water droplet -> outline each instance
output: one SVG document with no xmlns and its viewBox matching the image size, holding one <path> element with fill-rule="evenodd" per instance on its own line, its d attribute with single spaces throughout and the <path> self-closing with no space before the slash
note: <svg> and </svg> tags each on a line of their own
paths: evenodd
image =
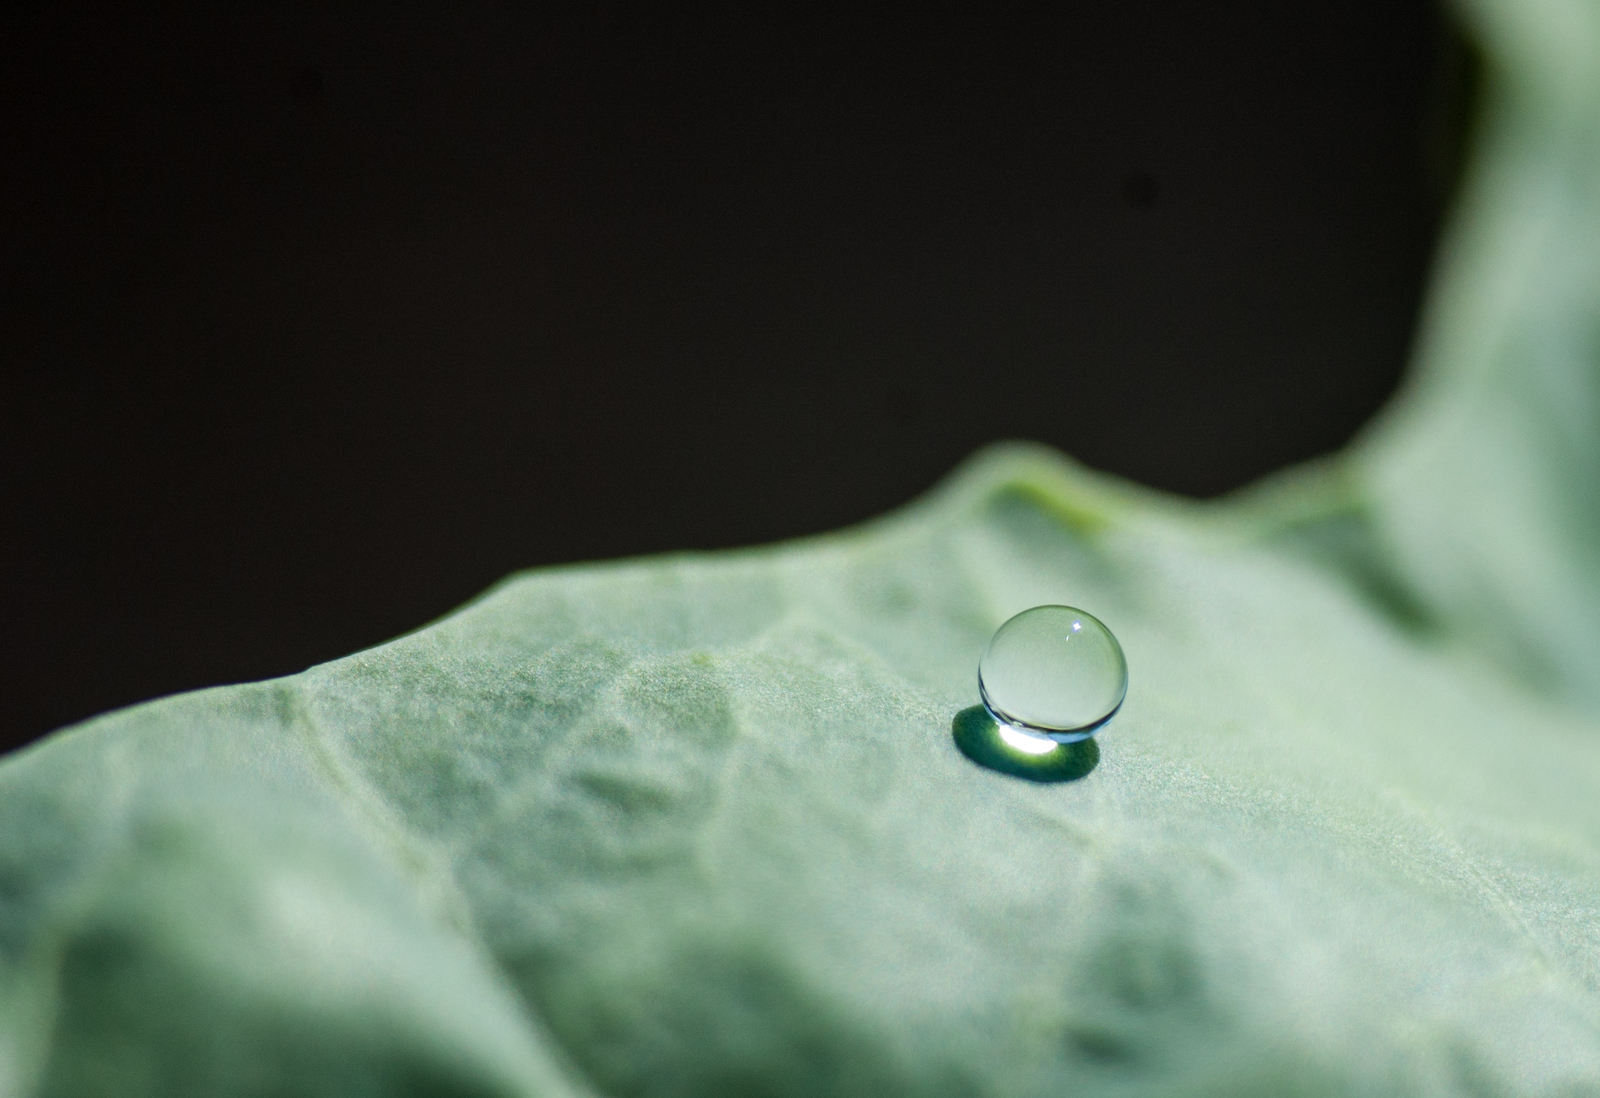
<svg viewBox="0 0 1600 1098">
<path fill-rule="evenodd" d="M 1070 744 L 1091 737 L 1113 719 L 1125 697 L 1128 680 L 1126 661 L 1120 645 L 1108 628 L 1094 616 L 1073 607 L 1051 605 L 1031 608 L 1006 621 L 994 634 L 979 663 L 979 684 L 981 700 L 1018 751 L 1032 752 L 1039 742 Z"/>
</svg>

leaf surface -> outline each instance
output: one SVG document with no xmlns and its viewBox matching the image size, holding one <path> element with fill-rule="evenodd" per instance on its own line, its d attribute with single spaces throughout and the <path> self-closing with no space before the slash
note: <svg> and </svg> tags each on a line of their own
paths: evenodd
<svg viewBox="0 0 1600 1098">
<path fill-rule="evenodd" d="M 0 764 L 0 1095 L 1049 1095 L 1546 1094 L 1600 1087 L 1600 505 L 1595 354 L 1600 16 L 1579 3 L 1478 4 L 1499 90 L 1480 166 L 1442 272 L 1414 387 L 1350 453 L 1217 504 L 1182 503 L 1088 472 L 1050 451 L 1016 444 L 983 452 L 925 500 L 860 528 L 778 547 L 554 569 L 514 577 L 451 617 L 397 641 L 281 680 L 180 695 L 86 722 Z M 977 699 L 974 669 L 991 632 L 1013 612 L 1044 602 L 1083 606 L 1108 623 L 1127 649 L 1132 687 L 1091 774 L 1070 784 L 1036 785 L 977 767 L 956 749 L 951 722 Z"/>
</svg>

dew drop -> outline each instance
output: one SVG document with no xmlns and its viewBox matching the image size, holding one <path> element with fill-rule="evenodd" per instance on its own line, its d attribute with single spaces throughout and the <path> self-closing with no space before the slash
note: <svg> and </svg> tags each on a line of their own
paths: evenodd
<svg viewBox="0 0 1600 1098">
<path fill-rule="evenodd" d="M 979 662 L 979 687 L 983 704 L 1001 727 L 1001 736 L 1020 752 L 1042 754 L 1040 739 L 1066 745 L 1091 737 L 1113 719 L 1125 698 L 1128 683 L 1127 666 L 1121 646 L 1107 627 L 1094 616 L 1073 607 L 1049 605 L 1026 610 L 1005 622 L 994 635 Z"/>
</svg>

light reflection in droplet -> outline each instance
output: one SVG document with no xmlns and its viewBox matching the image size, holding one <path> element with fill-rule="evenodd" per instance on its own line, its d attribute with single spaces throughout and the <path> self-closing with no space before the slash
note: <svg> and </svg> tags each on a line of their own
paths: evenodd
<svg viewBox="0 0 1600 1098">
<path fill-rule="evenodd" d="M 1018 729 L 1010 729 L 997 723 L 986 707 L 976 704 L 957 713 L 952 723 L 952 738 L 959 751 L 977 765 L 1002 774 L 1036 783 L 1056 783 L 1076 781 L 1094 770 L 1099 760 L 1099 746 L 1093 737 L 1065 744 Z"/>
<path fill-rule="evenodd" d="M 999 736 L 1008 746 L 1030 755 L 1042 755 L 1061 747 L 1058 742 L 1048 738 L 1031 734 L 1000 723 L 998 729 Z"/>
</svg>

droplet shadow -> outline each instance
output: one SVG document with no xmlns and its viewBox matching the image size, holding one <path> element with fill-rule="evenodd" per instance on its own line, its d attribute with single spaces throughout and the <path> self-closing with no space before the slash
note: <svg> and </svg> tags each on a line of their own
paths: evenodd
<svg viewBox="0 0 1600 1098">
<path fill-rule="evenodd" d="M 978 705 L 960 711 L 952 722 L 952 735 L 956 746 L 967 758 L 981 766 L 1008 775 L 1040 783 L 1054 783 L 1078 780 L 1088 775 L 1098 765 L 1100 752 L 1096 739 L 1090 738 L 1069 744 L 1062 744 L 1043 754 L 1029 754 L 1010 745 L 1001 737 L 999 725 L 984 706 Z"/>
</svg>

